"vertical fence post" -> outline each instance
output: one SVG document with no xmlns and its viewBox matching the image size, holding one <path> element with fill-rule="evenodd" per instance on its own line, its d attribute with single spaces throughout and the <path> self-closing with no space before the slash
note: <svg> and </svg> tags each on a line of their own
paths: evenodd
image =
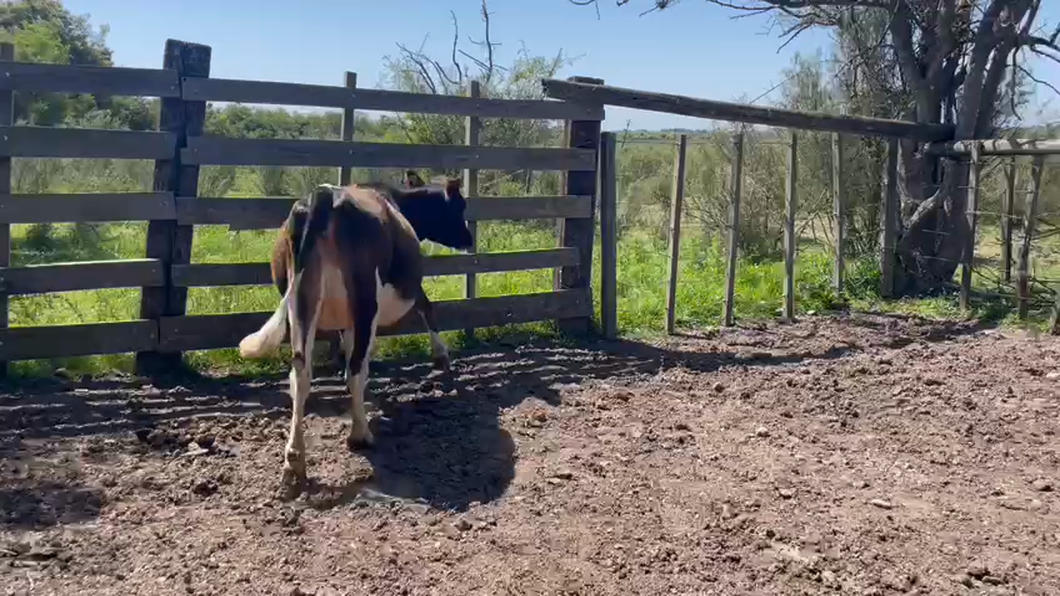
<svg viewBox="0 0 1060 596">
<path fill-rule="evenodd" d="M 894 271 L 897 228 L 898 202 L 898 193 L 897 182 L 899 147 L 898 139 L 892 138 L 888 142 L 888 150 L 885 173 L 885 187 L 882 202 L 881 218 L 882 222 L 881 228 L 880 259 L 881 281 L 880 293 L 882 297 L 887 298 L 894 296 Z"/>
<path fill-rule="evenodd" d="M 729 229 L 724 312 L 724 326 L 730 326 L 734 324 L 733 312 L 734 306 L 736 269 L 739 241 L 740 209 L 740 203 L 742 188 L 742 177 L 744 137 L 742 132 L 736 134 L 733 139 L 734 149 L 731 171 L 731 190 L 729 210 Z"/>
<path fill-rule="evenodd" d="M 968 233 L 961 265 L 960 307 L 963 312 L 967 313 L 970 305 L 971 281 L 976 240 L 976 231 L 980 198 L 980 183 L 981 171 L 980 148 L 979 143 L 974 143 L 972 147 L 969 168 L 969 182 L 967 191 L 966 214 Z"/>
<path fill-rule="evenodd" d="M 588 171 L 567 171 L 566 176 L 566 195 L 591 197 L 592 215 L 588 218 L 566 219 L 560 220 L 559 233 L 561 246 L 576 248 L 579 254 L 579 263 L 574 266 L 563 267 L 559 272 L 557 290 L 564 289 L 575 290 L 586 293 L 591 302 L 590 288 L 592 261 L 592 253 L 595 233 L 596 193 L 596 172 Z M 567 147 L 574 148 L 599 150 L 601 124 L 600 120 L 586 121 L 570 121 L 568 126 Z M 557 321 L 561 331 L 571 333 L 586 333 L 591 329 L 592 316 L 587 317 L 565 318 Z M 597 85 L 604 85 L 604 80 L 578 76 L 568 79 L 573 82 Z"/>
<path fill-rule="evenodd" d="M 350 142 L 354 140 L 355 130 L 355 110 L 351 107 L 343 110 L 341 122 L 341 141 Z M 348 166 L 341 166 L 339 172 L 339 186 L 346 186 L 350 184 L 352 180 L 352 168 Z M 347 89 L 356 89 L 357 85 L 357 73 L 347 71 L 344 75 L 344 84 Z"/>
<path fill-rule="evenodd" d="M 172 266 L 190 263 L 194 227 L 190 225 L 177 225 L 177 221 L 151 221 L 147 227 L 146 258 L 161 259 L 165 280 L 163 288 L 142 288 L 140 318 L 158 321 L 163 317 L 185 315 L 188 289 L 175 287 L 172 283 Z M 173 159 L 156 160 L 153 190 L 173 192 L 174 196 L 196 197 L 198 189 L 199 166 L 182 164 L 181 151 L 186 145 L 188 137 L 202 136 L 205 121 L 206 101 L 185 101 L 181 98 L 162 98 L 159 129 L 176 135 L 177 142 Z M 180 78 L 209 78 L 211 55 L 211 47 L 170 39 L 166 43 L 162 68 L 175 70 Z M 136 359 L 137 370 L 144 373 L 159 373 L 179 367 L 182 353 L 139 352 Z"/>
<path fill-rule="evenodd" d="M 1044 167 L 1044 155 L 1038 155 L 1033 158 L 1031 176 L 1031 186 L 1027 189 L 1023 231 L 1023 236 L 1020 247 L 1018 267 L 1018 315 L 1021 320 L 1026 318 L 1029 310 L 1030 294 L 1030 257 L 1031 245 L 1035 231 L 1038 204 L 1042 174 Z"/>
<path fill-rule="evenodd" d="M 601 133 L 598 173 L 598 186 L 600 198 L 601 266 L 601 324 L 605 339 L 613 339 L 617 337 L 618 328 L 617 323 L 617 202 L 616 137 L 614 132 Z"/>
<path fill-rule="evenodd" d="M 785 274 L 783 315 L 786 321 L 793 322 L 795 317 L 795 306 L 794 301 L 795 285 L 794 281 L 796 248 L 797 243 L 795 225 L 795 221 L 797 206 L 797 165 L 798 137 L 794 130 L 791 135 L 791 139 L 788 160 L 788 172 L 786 193 L 784 243 Z"/>
<path fill-rule="evenodd" d="M 676 290 L 679 264 L 682 203 L 684 198 L 687 143 L 688 139 L 686 134 L 681 134 L 676 146 L 675 162 L 673 176 L 669 239 L 669 272 L 666 311 L 666 330 L 667 334 L 673 334 L 675 329 Z"/>
<path fill-rule="evenodd" d="M 14 121 L 14 93 L 10 90 L 0 90 L 0 126 L 11 126 Z M 11 263 L 10 258 L 10 224 L 0 224 L 0 267 L 9 267 Z M 0 194 L 8 194 L 12 193 L 11 174 L 12 159 L 8 157 L 0 157 Z M 7 294 L 0 290 L 0 329 L 6 329 L 9 325 L 9 300 Z M 15 46 L 10 43 L 0 43 L 0 61 L 7 62 L 14 61 Z M 0 362 L 0 377 L 7 377 L 7 362 Z"/>
<path fill-rule="evenodd" d="M 834 214 L 834 250 L 835 256 L 833 272 L 833 287 L 837 297 L 841 296 L 844 290 L 844 282 L 845 266 L 843 249 L 844 245 L 845 222 L 844 203 L 845 197 L 844 156 L 842 138 L 839 133 L 832 133 L 832 182 Z"/>
<path fill-rule="evenodd" d="M 1017 164 L 1016 157 L 1012 155 L 1006 165 L 1006 189 L 1003 200 L 1001 224 L 1002 241 L 1001 246 L 1002 280 L 1007 283 L 1011 282 L 1012 264 L 1012 225 L 1015 208 L 1015 196 Z"/>
<path fill-rule="evenodd" d="M 328 338 L 328 359 L 335 364 L 337 368 L 344 369 L 346 362 L 345 354 L 341 345 L 340 336 L 337 332 L 332 336 Z M 355 110 L 351 107 L 343 110 L 341 119 L 340 140 L 346 142 L 354 141 L 355 131 Z M 348 166 L 340 166 L 338 174 L 338 185 L 347 187 L 352 181 L 352 168 Z M 357 89 L 357 73 L 346 71 L 344 75 L 344 86 L 348 89 Z"/>
<path fill-rule="evenodd" d="M 482 126 L 480 117 L 468 116 L 465 121 L 465 144 L 469 146 L 479 146 Z M 479 169 L 465 169 L 463 173 L 464 196 L 476 197 L 479 193 Z M 475 298 L 477 291 L 477 280 L 475 272 L 466 274 L 465 291 L 465 298 Z M 472 236 L 472 246 L 468 252 L 477 252 L 477 222 L 468 222 L 468 228 Z M 469 96 L 473 98 L 481 98 L 481 90 L 480 81 L 472 80 L 469 85 Z M 474 328 L 468 326 L 464 331 L 469 340 L 475 333 Z"/>
</svg>

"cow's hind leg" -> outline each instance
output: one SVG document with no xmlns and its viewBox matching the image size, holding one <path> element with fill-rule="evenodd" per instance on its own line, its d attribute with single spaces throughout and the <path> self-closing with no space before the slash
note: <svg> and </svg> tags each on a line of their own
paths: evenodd
<svg viewBox="0 0 1060 596">
<path fill-rule="evenodd" d="M 295 278 L 296 291 L 288 306 L 288 315 L 292 352 L 292 366 L 289 378 L 292 401 L 292 414 L 281 481 L 287 498 L 297 497 L 305 486 L 306 478 L 305 445 L 303 424 L 305 404 L 309 396 L 312 373 L 312 354 L 315 333 L 321 307 L 321 281 L 318 267 L 308 267 Z"/>
<path fill-rule="evenodd" d="M 433 364 L 436 369 L 449 371 L 450 367 L 450 358 L 446 344 L 441 338 L 437 331 L 437 324 L 435 318 L 432 304 L 421 286 L 416 296 L 415 307 L 429 332 L 431 344 Z"/>
<path fill-rule="evenodd" d="M 347 268 L 345 275 L 348 300 L 353 327 L 344 333 L 344 345 L 346 357 L 345 377 L 351 396 L 351 414 L 352 424 L 347 440 L 347 447 L 352 450 L 373 445 L 374 438 L 370 430 L 364 407 L 364 395 L 368 377 L 369 360 L 378 322 L 378 311 L 377 283 L 374 271 L 367 268 Z"/>
</svg>

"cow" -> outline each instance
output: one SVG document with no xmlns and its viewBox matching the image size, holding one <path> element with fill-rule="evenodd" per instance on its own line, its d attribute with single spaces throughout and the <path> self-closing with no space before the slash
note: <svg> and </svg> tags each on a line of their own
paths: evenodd
<svg viewBox="0 0 1060 596">
<path fill-rule="evenodd" d="M 433 308 L 422 287 L 424 262 L 419 243 L 426 239 L 457 250 L 471 249 L 474 240 L 465 220 L 466 201 L 461 193 L 460 179 L 448 179 L 440 184 L 426 185 L 414 172 L 408 171 L 404 189 L 378 182 L 345 186 L 318 185 L 309 198 L 295 201 L 276 239 L 271 261 L 272 280 L 283 297 L 273 314 L 259 330 L 244 337 L 238 347 L 243 358 L 258 358 L 275 351 L 289 330 L 291 350 L 290 392 L 292 399 L 292 415 L 281 482 L 288 497 L 297 497 L 306 483 L 305 448 L 302 423 L 310 386 L 314 337 L 318 330 L 339 331 L 345 358 L 345 379 L 352 398 L 352 423 L 346 445 L 353 450 L 374 444 L 364 409 L 364 395 L 370 354 L 378 327 L 393 325 L 415 308 L 430 334 L 434 366 L 448 370 L 450 361 L 446 345 L 438 335 Z"/>
</svg>

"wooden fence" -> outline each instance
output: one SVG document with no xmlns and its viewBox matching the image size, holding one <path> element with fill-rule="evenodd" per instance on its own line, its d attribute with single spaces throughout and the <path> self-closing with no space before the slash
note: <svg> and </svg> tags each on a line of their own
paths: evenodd
<svg viewBox="0 0 1060 596">
<path fill-rule="evenodd" d="M 790 128 L 784 203 L 784 281 L 783 318 L 791 322 L 795 314 L 796 219 L 798 199 L 798 130 L 832 132 L 832 193 L 834 214 L 833 253 L 835 260 L 831 284 L 837 296 L 844 292 L 844 224 L 848 199 L 844 169 L 844 136 L 858 135 L 884 137 L 888 140 L 887 157 L 882 169 L 885 182 L 880 199 L 880 295 L 886 299 L 895 295 L 895 266 L 900 214 L 898 182 L 899 139 L 912 139 L 926 144 L 926 150 L 937 155 L 969 161 L 967 218 L 971 233 L 961 261 L 960 305 L 968 310 L 980 200 L 981 156 L 1034 156 L 1023 225 L 1024 233 L 1017 260 L 1018 284 L 1015 296 L 1020 318 L 1026 318 L 1031 297 L 1029 263 L 1044 161 L 1048 155 L 1060 155 L 1060 140 L 995 139 L 953 142 L 953 125 L 931 125 L 867 117 L 825 114 L 731 103 L 610 86 L 581 80 L 544 80 L 543 87 L 548 96 L 562 100 L 593 103 L 718 120 Z M 734 305 L 745 143 L 743 133 L 734 134 L 727 222 L 728 246 L 723 322 L 727 326 L 734 325 Z M 677 136 L 670 216 L 665 326 L 668 333 L 674 333 L 682 207 L 685 191 L 686 134 Z M 1002 257 L 1005 281 L 1011 277 L 1013 207 L 1016 201 L 1013 181 L 1015 162 L 1009 164 L 1007 193 L 1004 203 Z M 1052 326 L 1060 334 L 1060 298 L 1058 293 Z M 602 264 L 603 288 L 614 278 L 614 271 Z M 613 306 L 604 290 L 602 307 L 603 317 Z M 601 221 L 606 223 L 607 193 L 601 203 Z M 604 250 L 614 239 L 604 235 Z"/>
<path fill-rule="evenodd" d="M 589 102 L 507 100 L 418 94 L 356 88 L 356 74 L 347 73 L 344 87 L 209 78 L 211 48 L 170 39 L 166 44 L 162 70 L 16 63 L 11 46 L 0 46 L 5 76 L 0 79 L 0 332 L 0 361 L 135 352 L 141 370 L 176 365 L 182 351 L 230 347 L 263 323 L 269 313 L 187 315 L 187 292 L 190 287 L 271 284 L 268 263 L 197 264 L 189 262 L 195 225 L 226 224 L 237 230 L 278 228 L 295 199 L 244 199 L 197 197 L 199 170 L 202 165 L 269 166 L 326 166 L 340 168 L 340 182 L 349 182 L 351 168 L 442 168 L 465 169 L 469 221 L 536 219 L 558 219 L 559 246 L 548 249 L 428 257 L 426 268 L 429 276 L 468 274 L 468 299 L 437 302 L 438 325 L 450 330 L 554 319 L 570 330 L 587 330 L 593 311 L 590 287 L 602 104 Z M 149 221 L 144 259 L 10 267 L 10 224 L 135 221 Z M 13 94 L 18 91 L 161 97 L 160 130 L 144 132 L 12 126 Z M 38 195 L 11 195 L 11 158 L 155 159 L 154 191 L 149 193 Z M 207 101 L 343 108 L 342 140 L 242 139 L 203 135 Z M 8 296 L 62 291 L 142 287 L 140 319 L 126 322 L 52 326 L 8 327 Z M 462 115 L 468 118 L 467 146 L 438 146 L 353 142 L 353 109 Z M 557 148 L 484 147 L 476 143 L 480 118 L 517 118 L 566 120 L 566 147 Z M 478 168 L 566 171 L 565 196 L 476 198 Z M 475 297 L 474 274 L 525 269 L 556 269 L 555 288 L 551 292 L 483 298 Z M 411 316 L 380 334 L 422 333 L 420 320 Z"/>
</svg>

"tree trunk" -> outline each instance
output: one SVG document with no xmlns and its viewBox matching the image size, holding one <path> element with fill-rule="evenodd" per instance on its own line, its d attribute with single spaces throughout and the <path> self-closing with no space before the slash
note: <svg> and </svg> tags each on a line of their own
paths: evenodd
<svg viewBox="0 0 1060 596">
<path fill-rule="evenodd" d="M 897 243 L 895 293 L 899 296 L 923 295 L 937 291 L 951 281 L 963 255 L 969 231 L 965 215 L 966 195 L 967 164 L 954 160 L 941 161 L 937 158 L 916 153 L 903 142 L 900 162 L 899 187 L 902 194 L 902 222 Z M 941 184 L 937 181 L 941 173 Z"/>
</svg>

